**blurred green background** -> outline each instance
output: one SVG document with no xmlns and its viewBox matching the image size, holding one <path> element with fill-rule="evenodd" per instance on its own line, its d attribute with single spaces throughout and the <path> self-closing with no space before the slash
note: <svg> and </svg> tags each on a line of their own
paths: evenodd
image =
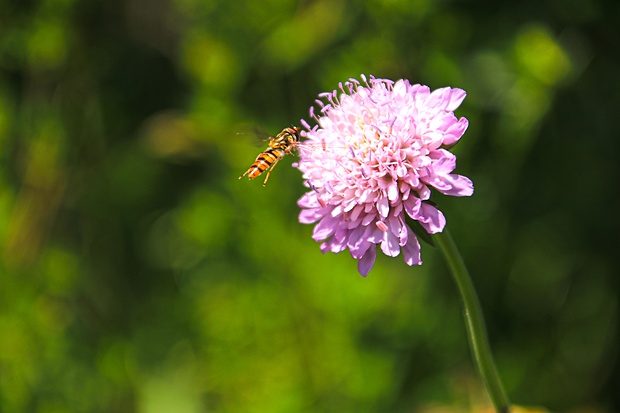
<svg viewBox="0 0 620 413">
<path fill-rule="evenodd" d="M 612 0 L 479 1 L 397 0 L 348 1 L 344 0 L 1 0 L 0 9 L 0 413 L 135 412 L 145 413 L 190 412 L 477 412 L 490 405 L 471 362 L 458 294 L 439 252 L 423 244 L 424 266 L 409 268 L 398 258 L 379 257 L 367 280 L 360 277 L 349 253 L 322 255 L 311 236 L 312 227 L 298 224 L 296 201 L 305 190 L 292 156 L 282 161 L 264 189 L 259 181 L 237 180 L 261 149 L 251 131 L 257 125 L 273 134 L 305 117 L 318 93 L 336 88 L 338 82 L 363 73 L 437 87 L 450 86 L 466 89 L 468 96 L 456 115 L 468 117 L 471 126 L 456 149 L 459 172 L 474 179 L 475 196 L 463 200 L 435 196 L 464 255 L 480 295 L 496 360 L 513 403 L 564 412 L 620 412 L 619 326 L 619 133 L 614 122 L 620 108 L 620 5 Z"/>
</svg>

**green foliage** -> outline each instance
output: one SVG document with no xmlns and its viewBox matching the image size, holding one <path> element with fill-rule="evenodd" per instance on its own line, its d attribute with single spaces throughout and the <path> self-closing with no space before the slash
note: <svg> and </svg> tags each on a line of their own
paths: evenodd
<svg viewBox="0 0 620 413">
<path fill-rule="evenodd" d="M 317 94 L 361 73 L 396 79 L 404 77 L 436 88 L 448 85 L 465 89 L 469 96 L 456 114 L 469 118 L 471 127 L 458 147 L 459 172 L 472 178 L 477 188 L 472 199 L 433 198 L 445 213 L 479 291 L 498 365 L 513 402 L 564 411 L 618 411 L 618 315 L 618 140 L 613 121 L 620 106 L 617 77 L 620 55 L 607 47 L 617 43 L 618 7 L 606 0 L 535 3 L 319 0 L 315 1 L 81 0 L 7 1 L 0 8 L 0 412 L 118 412 L 384 412 L 477 411 L 488 404 L 471 362 L 456 290 L 438 251 L 423 243 L 424 266 L 409 269 L 400 259 L 381 256 L 367 280 L 360 277 L 348 253 L 322 255 L 311 237 L 312 228 L 298 223 L 296 201 L 304 190 L 292 159 L 282 160 L 265 189 L 259 181 L 237 180 L 261 149 L 253 145 L 252 125 L 275 133 L 305 117 Z"/>
</svg>

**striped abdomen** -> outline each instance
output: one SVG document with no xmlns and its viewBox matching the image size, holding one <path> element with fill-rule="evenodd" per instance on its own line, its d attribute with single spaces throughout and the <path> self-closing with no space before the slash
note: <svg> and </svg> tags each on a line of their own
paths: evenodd
<svg viewBox="0 0 620 413">
<path fill-rule="evenodd" d="M 259 176 L 273 165 L 277 161 L 283 157 L 287 152 L 283 149 L 271 147 L 259 154 L 255 161 L 252 165 L 242 176 L 248 175 L 249 179 L 253 179 Z"/>
<path fill-rule="evenodd" d="M 296 127 L 284 128 L 276 137 L 270 139 L 268 148 L 258 156 L 252 165 L 239 179 L 248 174 L 249 179 L 254 179 L 266 171 L 268 171 L 262 186 L 265 186 L 269 178 L 271 172 L 280 159 L 282 159 L 286 154 L 290 154 L 292 150 L 296 148 L 299 141 L 299 128 Z"/>
</svg>

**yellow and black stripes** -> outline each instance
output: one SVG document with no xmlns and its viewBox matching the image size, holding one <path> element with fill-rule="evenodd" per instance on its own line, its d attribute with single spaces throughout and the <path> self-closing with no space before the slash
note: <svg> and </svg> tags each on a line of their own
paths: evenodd
<svg viewBox="0 0 620 413">
<path fill-rule="evenodd" d="M 253 179 L 257 177 L 267 170 L 271 167 L 271 168 L 287 153 L 283 150 L 278 148 L 269 148 L 260 154 L 259 154 L 252 166 L 242 176 L 248 175 L 249 179 Z"/>
<path fill-rule="evenodd" d="M 269 146 L 265 151 L 258 155 L 251 167 L 238 179 L 248 175 L 249 179 L 253 179 L 259 176 L 267 170 L 267 174 L 263 186 L 265 186 L 269 177 L 271 172 L 280 159 L 291 152 L 296 146 L 299 141 L 299 128 L 296 127 L 286 128 L 279 133 L 275 138 L 271 138 L 269 142 Z"/>
</svg>

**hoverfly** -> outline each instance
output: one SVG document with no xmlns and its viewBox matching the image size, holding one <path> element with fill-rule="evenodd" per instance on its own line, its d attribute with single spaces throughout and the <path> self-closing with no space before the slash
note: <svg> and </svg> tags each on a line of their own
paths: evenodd
<svg viewBox="0 0 620 413">
<path fill-rule="evenodd" d="M 266 171 L 268 172 L 262 186 L 265 186 L 273 169 L 280 160 L 287 154 L 292 154 L 292 151 L 298 147 L 300 136 L 299 132 L 301 128 L 295 127 L 289 127 L 284 129 L 274 137 L 269 138 L 268 148 L 258 155 L 251 167 L 242 175 L 238 178 L 240 179 L 247 175 L 251 180 L 257 177 Z"/>
</svg>

